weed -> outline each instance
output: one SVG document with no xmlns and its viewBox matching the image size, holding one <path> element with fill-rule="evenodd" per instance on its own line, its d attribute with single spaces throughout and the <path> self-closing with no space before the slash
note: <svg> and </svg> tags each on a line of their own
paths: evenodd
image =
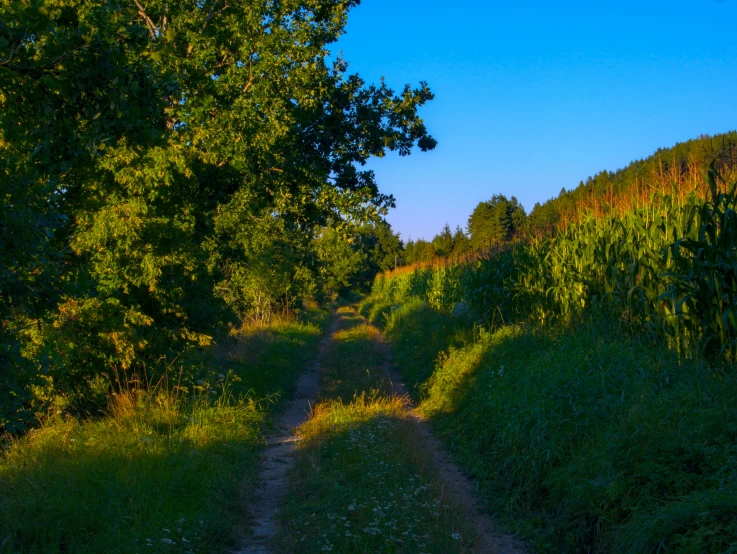
<svg viewBox="0 0 737 554">
<path fill-rule="evenodd" d="M 421 409 L 464 467 L 478 482 L 487 507 L 539 549 L 555 552 L 568 551 L 653 552 L 657 551 L 726 552 L 737 544 L 737 464 L 737 407 L 734 402 L 735 376 L 699 361 L 682 359 L 653 338 L 622 333 L 618 324 L 600 316 L 549 332 L 519 325 L 474 333 L 470 325 L 414 300 L 394 311 L 387 328 L 397 365 L 423 391 Z M 473 337 L 464 344 L 432 344 L 439 335 Z M 416 348 L 440 351 L 428 368 L 427 356 L 419 355 Z"/>
</svg>

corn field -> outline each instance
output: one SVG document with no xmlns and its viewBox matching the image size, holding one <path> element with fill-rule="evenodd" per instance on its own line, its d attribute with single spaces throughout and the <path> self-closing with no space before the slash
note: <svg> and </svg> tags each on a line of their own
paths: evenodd
<svg viewBox="0 0 737 554">
<path fill-rule="evenodd" d="M 421 297 L 437 310 L 451 311 L 459 304 L 465 304 L 476 319 L 488 325 L 530 320 L 546 326 L 565 323 L 593 308 L 609 311 L 659 334 L 681 355 L 707 354 L 733 363 L 737 356 L 737 183 L 728 187 L 712 165 L 706 179 L 709 194 L 653 194 L 647 205 L 622 214 L 586 217 L 563 228 L 552 238 L 535 238 L 483 257 L 415 267 L 379 275 L 374 283 L 374 293 L 398 303 L 411 297 Z"/>
</svg>

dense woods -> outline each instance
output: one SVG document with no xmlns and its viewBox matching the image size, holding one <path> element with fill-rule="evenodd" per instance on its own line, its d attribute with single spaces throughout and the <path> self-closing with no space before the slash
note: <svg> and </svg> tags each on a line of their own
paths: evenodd
<svg viewBox="0 0 737 554">
<path fill-rule="evenodd" d="M 0 217 L 0 427 L 16 432 L 54 401 L 65 406 L 105 391 L 103 375 L 113 370 L 134 371 L 145 363 L 152 372 L 165 360 L 199 351 L 245 320 L 259 320 L 371 279 L 371 272 L 393 266 L 397 240 L 382 218 L 394 200 L 380 192 L 371 172 L 360 169 L 367 159 L 393 149 L 403 155 L 435 146 L 416 110 L 433 97 L 425 83 L 394 93 L 386 84 L 370 85 L 347 71 L 347 64 L 326 49 L 341 33 L 354 0 L 209 1 L 172 4 L 168 2 L 4 2 L 0 8 L 0 174 L 2 202 Z"/>
</svg>

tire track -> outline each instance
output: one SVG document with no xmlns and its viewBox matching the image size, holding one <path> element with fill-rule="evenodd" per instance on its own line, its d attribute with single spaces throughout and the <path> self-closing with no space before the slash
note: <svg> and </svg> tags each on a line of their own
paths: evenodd
<svg viewBox="0 0 737 554">
<path fill-rule="evenodd" d="M 262 454 L 258 479 L 259 485 L 252 500 L 247 507 L 247 513 L 250 521 L 251 535 L 234 554 L 270 554 L 269 542 L 278 532 L 277 516 L 279 508 L 288 492 L 288 473 L 294 462 L 294 456 L 299 440 L 295 430 L 307 420 L 318 393 L 320 379 L 319 364 L 335 330 L 336 323 L 334 316 L 329 330 L 323 338 L 315 361 L 298 378 L 293 398 L 286 403 L 284 410 L 275 417 L 275 431 L 266 436 L 267 444 Z"/>
</svg>

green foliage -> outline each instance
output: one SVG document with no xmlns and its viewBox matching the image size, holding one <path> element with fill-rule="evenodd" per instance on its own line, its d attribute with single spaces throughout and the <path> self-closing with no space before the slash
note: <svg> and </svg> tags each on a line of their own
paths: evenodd
<svg viewBox="0 0 737 554">
<path fill-rule="evenodd" d="M 468 220 L 468 230 L 470 237 L 470 247 L 476 250 L 480 250 L 508 242 L 514 238 L 525 226 L 526 215 L 524 209 L 514 196 L 508 199 L 503 195 L 493 195 L 489 201 L 479 203 L 474 210 Z"/>
<path fill-rule="evenodd" d="M 471 245 L 470 240 L 461 227 L 457 226 L 453 235 L 451 255 L 457 257 L 462 256 L 471 251 Z"/>
<path fill-rule="evenodd" d="M 440 257 L 446 257 L 452 254 L 453 250 L 453 234 L 447 222 L 440 233 L 433 238 L 432 244 L 436 255 Z"/>
<path fill-rule="evenodd" d="M 416 446 L 420 440 L 408 418 L 407 409 L 402 399 L 392 394 L 391 384 L 383 367 L 386 356 L 376 328 L 366 324 L 348 307 L 339 309 L 338 331 L 333 335 L 333 342 L 321 361 L 321 397 L 311 410 L 310 419 L 299 428 L 301 443 L 290 478 L 290 488 L 285 504 L 278 512 L 281 526 L 276 552 L 293 553 L 296 545 L 308 554 L 329 551 L 348 553 L 381 552 L 432 553 L 471 552 L 472 534 L 465 524 L 458 510 L 449 503 L 440 486 L 426 465 L 428 457 Z"/>
<path fill-rule="evenodd" d="M 369 291 L 377 274 L 397 267 L 401 260 L 404 246 L 398 233 L 394 233 L 389 223 L 383 219 L 379 221 L 364 225 L 356 229 L 354 240 L 357 249 L 365 253 L 366 260 L 356 278 L 352 290 Z"/>
<path fill-rule="evenodd" d="M 327 227 L 316 242 L 318 257 L 322 265 L 321 276 L 325 284 L 325 291 L 329 294 L 337 294 L 350 289 L 354 279 L 366 262 L 366 253 L 359 249 L 353 247 L 348 238 Z"/>
<path fill-rule="evenodd" d="M 737 410 L 734 401 L 735 376 L 701 362 L 680 360 L 674 352 L 646 337 L 631 335 L 628 327 L 600 316 L 544 333 L 521 325 L 509 325 L 494 331 L 474 329 L 469 321 L 433 309 L 420 300 L 410 300 L 390 312 L 386 325 L 396 363 L 422 403 L 420 407 L 469 473 L 478 481 L 484 502 L 511 527 L 528 538 L 532 546 L 549 552 L 728 552 L 736 542 L 737 530 L 734 519 L 737 478 L 733 463 L 736 456 Z"/>
<path fill-rule="evenodd" d="M 555 236 L 507 248 L 484 258 L 397 270 L 378 277 L 363 310 L 387 329 L 397 362 L 425 411 L 482 487 L 486 502 L 543 550 L 588 552 L 729 551 L 737 539 L 734 518 L 737 477 L 733 469 L 736 413 L 733 400 L 737 328 L 737 265 L 734 258 L 737 244 L 737 185 L 722 187 L 714 163 L 708 177 L 709 198 L 654 195 L 649 206 L 621 216 L 590 217 L 560 230 Z"/>
<path fill-rule="evenodd" d="M 403 247 L 398 235 L 393 232 L 389 223 L 382 219 L 377 222 L 356 226 L 346 226 L 340 229 L 324 228 L 315 243 L 321 282 L 320 290 L 326 295 L 345 294 L 349 291 L 368 291 L 377 274 L 392 268 L 397 264 Z"/>
<path fill-rule="evenodd" d="M 737 131 L 712 136 L 706 135 L 678 144 L 670 148 L 661 148 L 648 158 L 632 162 L 627 167 L 614 171 L 603 171 L 580 182 L 577 187 L 568 190 L 562 189 L 558 196 L 543 203 L 535 205 L 528 218 L 528 230 L 533 233 L 540 232 L 547 234 L 554 231 L 565 214 L 572 214 L 579 210 L 582 202 L 617 202 L 618 198 L 640 195 L 643 188 L 652 192 L 666 192 L 673 186 L 691 191 L 691 182 L 701 177 L 701 169 L 715 160 L 719 171 L 733 179 L 737 170 Z"/>
<path fill-rule="evenodd" d="M 508 199 L 502 195 L 494 195 L 491 200 L 479 203 L 468 220 L 468 236 L 459 225 L 453 233 L 447 222 L 440 232 L 429 242 L 422 239 L 407 242 L 403 258 L 404 264 L 425 263 L 438 259 L 453 258 L 457 259 L 473 251 L 485 251 L 491 248 L 507 244 L 518 238 L 526 227 L 526 217 L 524 209 L 515 197 Z"/>
<path fill-rule="evenodd" d="M 358 75 L 348 75 L 345 61 L 331 58 L 327 48 L 339 38 L 355 0 L 221 1 L 85 3 L 77 0 L 0 2 L 0 283 L 0 427 L 17 431 L 48 403 L 29 392 L 37 383 L 61 395 L 80 394 L 101 372 L 190 353 L 222 337 L 240 319 L 266 321 L 278 307 L 292 307 L 318 293 L 318 261 L 312 242 L 320 228 L 378 221 L 394 199 L 379 192 L 372 172 L 356 169 L 372 156 L 382 156 L 390 149 L 406 156 L 416 146 L 425 151 L 436 146 L 416 111 L 433 96 L 425 83 L 394 92 L 384 84 L 368 86 Z"/>
<path fill-rule="evenodd" d="M 405 253 L 405 264 L 429 262 L 437 258 L 458 257 L 471 251 L 482 252 L 492 247 L 498 247 L 526 237 L 552 236 L 573 221 L 580 221 L 582 214 L 620 214 L 636 207 L 645 205 L 652 194 L 676 194 L 681 200 L 696 190 L 701 197 L 707 197 L 709 191 L 703 185 L 706 181 L 706 169 L 713 160 L 716 170 L 730 180 L 737 178 L 737 131 L 713 136 L 705 135 L 667 149 L 660 149 L 648 158 L 633 162 L 623 169 L 616 171 L 603 171 L 579 183 L 578 187 L 568 190 L 563 188 L 557 196 L 541 204 L 537 202 L 528 216 L 514 197 L 508 199 L 503 195 L 494 195 L 490 201 L 478 203 L 468 221 L 469 239 L 459 226 L 453 236 L 453 248 L 447 248 L 447 229 L 436 235 L 429 245 L 426 240 L 409 241 Z"/>
<path fill-rule="evenodd" d="M 416 263 L 430 262 L 437 258 L 450 257 L 459 257 L 471 251 L 471 246 L 469 238 L 460 226 L 456 227 L 455 232 L 451 232 L 447 222 L 442 231 L 429 242 L 421 239 L 415 241 L 409 240 L 406 245 L 401 259 L 404 265 L 408 265 Z"/>
<path fill-rule="evenodd" d="M 421 239 L 414 241 L 410 239 L 406 244 L 405 251 L 403 258 L 405 264 L 411 264 L 432 261 L 436 256 L 435 248 L 432 243 Z"/>
<path fill-rule="evenodd" d="M 717 192 L 718 175 L 712 170 L 709 176 L 713 199 L 705 202 L 692 195 L 683 204 L 666 195 L 654 196 L 651 207 L 635 210 L 625 217 L 588 218 L 561 231 L 553 239 L 537 239 L 481 260 L 450 263 L 434 268 L 420 268 L 377 279 L 374 291 L 398 303 L 414 296 L 425 300 L 435 309 L 449 312 L 462 302 L 482 322 L 493 324 L 531 319 L 544 325 L 569 322 L 591 308 L 611 311 L 626 319 L 634 326 L 661 334 L 674 349 L 683 355 L 702 353 L 734 362 L 737 351 L 737 262 L 734 257 L 737 234 L 737 185 L 722 193 Z"/>
</svg>

